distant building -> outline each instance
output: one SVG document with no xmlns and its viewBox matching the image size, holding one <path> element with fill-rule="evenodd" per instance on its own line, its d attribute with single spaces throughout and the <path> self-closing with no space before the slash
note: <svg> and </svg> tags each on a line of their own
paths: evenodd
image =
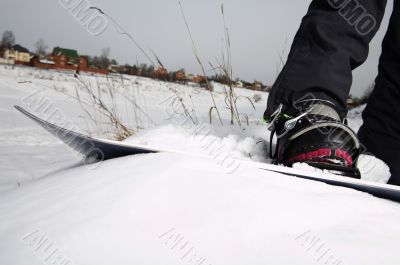
<svg viewBox="0 0 400 265">
<path fill-rule="evenodd" d="M 207 82 L 207 78 L 205 76 L 201 76 L 197 75 L 198 76 L 193 76 L 190 81 L 198 84 L 205 84 Z"/>
<path fill-rule="evenodd" d="M 129 72 L 128 66 L 118 65 L 113 64 L 108 67 L 108 69 L 109 71 L 115 73 L 119 73 L 124 74 Z"/>
<path fill-rule="evenodd" d="M 15 62 L 15 64 L 23 64 L 28 65 L 32 57 L 32 55 L 29 51 L 29 50 L 17 44 L 9 48 L 4 51 L 4 59 L 8 60 L 10 62 Z"/>
<path fill-rule="evenodd" d="M 15 61 L 13 59 L 9 59 L 1 58 L 0 56 L 0 64 L 6 64 L 11 65 L 15 64 Z"/>
<path fill-rule="evenodd" d="M 168 71 L 168 70 L 163 67 L 162 68 L 161 66 L 157 68 L 154 73 L 155 76 L 154 77 L 158 79 L 167 80 L 169 76 Z"/>
<path fill-rule="evenodd" d="M 252 89 L 258 91 L 262 91 L 263 89 L 263 84 L 261 82 L 257 81 L 255 81 L 252 85 Z"/>
<path fill-rule="evenodd" d="M 243 88 L 244 87 L 244 83 L 243 82 L 239 80 L 240 81 L 235 82 L 235 86 L 239 88 Z"/>
<path fill-rule="evenodd" d="M 57 57 L 61 57 L 65 56 L 68 60 L 68 62 L 73 64 L 78 62 L 79 58 L 79 56 L 77 50 L 56 47 L 53 49 L 52 56 Z"/>
<path fill-rule="evenodd" d="M 189 74 L 187 75 L 186 76 L 186 80 L 189 81 L 193 81 L 191 80 L 195 77 L 194 76 L 193 74 Z"/>
<path fill-rule="evenodd" d="M 57 47 L 55 47 L 51 55 L 45 60 L 41 59 L 36 56 L 32 59 L 31 64 L 32 66 L 44 69 L 61 69 L 70 70 L 78 72 L 88 72 L 104 74 L 108 74 L 110 72 L 105 69 L 99 69 L 90 67 L 88 62 L 88 58 L 85 56 L 79 56 L 77 50 L 68 49 Z"/>
<path fill-rule="evenodd" d="M 179 71 L 175 72 L 175 80 L 182 82 L 185 82 L 186 80 L 186 75 L 184 71 Z"/>
</svg>

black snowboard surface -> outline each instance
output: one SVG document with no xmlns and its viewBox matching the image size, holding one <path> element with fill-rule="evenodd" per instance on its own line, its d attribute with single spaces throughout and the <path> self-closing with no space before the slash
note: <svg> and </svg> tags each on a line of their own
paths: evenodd
<svg viewBox="0 0 400 265">
<path fill-rule="evenodd" d="M 95 138 L 66 129 L 46 121 L 38 117 L 18 106 L 13 106 L 19 111 L 34 121 L 49 132 L 62 141 L 68 146 L 85 156 L 91 158 L 98 160 L 106 160 L 136 154 L 155 153 L 160 151 L 144 146 L 138 146 L 126 144 L 120 142 Z"/>
</svg>

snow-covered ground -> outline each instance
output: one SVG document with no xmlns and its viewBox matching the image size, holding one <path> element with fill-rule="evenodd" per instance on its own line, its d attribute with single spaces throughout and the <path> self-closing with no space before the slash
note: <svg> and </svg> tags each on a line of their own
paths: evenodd
<svg viewBox="0 0 400 265">
<path fill-rule="evenodd" d="M 51 113 L 63 114 L 48 116 L 56 122 L 72 122 L 76 130 L 104 137 L 111 137 L 103 123 L 95 125 L 83 117 L 84 111 L 72 97 L 78 84 L 72 73 L 0 66 L 0 264 L 235 264 L 399 264 L 400 258 L 396 252 L 400 238 L 400 206 L 396 203 L 376 198 L 366 193 L 263 171 L 248 167 L 244 163 L 237 171 L 226 165 L 228 158 L 233 161 L 252 160 L 268 162 L 265 156 L 266 149 L 262 140 L 268 137 L 265 126 L 260 120 L 268 98 L 266 93 L 237 89 L 239 112 L 242 116 L 243 126 L 229 126 L 230 113 L 225 107 L 224 87 L 218 86 L 213 94 L 225 126 L 220 126 L 215 110 L 211 111 L 213 124 L 209 126 L 209 113 L 213 104 L 210 93 L 200 88 L 165 83 L 138 77 L 116 77 L 108 80 L 103 77 L 81 77 L 86 81 L 99 83 L 102 87 L 112 84 L 125 93 L 131 93 L 142 111 L 133 112 L 128 103 L 119 96 L 115 99 L 122 119 L 139 131 L 126 141 L 177 150 L 195 155 L 164 153 L 126 157 L 88 166 L 82 165 L 81 158 L 45 131 L 13 109 L 12 105 L 21 105 L 44 116 Z M 355 111 L 349 115 L 349 123 L 356 131 L 362 123 L 359 112 Z M 191 116 L 185 115 L 175 99 L 178 94 Z M 37 109 L 38 99 L 48 99 L 47 109 Z M 259 94 L 263 98 L 252 106 L 248 100 Z"/>
</svg>

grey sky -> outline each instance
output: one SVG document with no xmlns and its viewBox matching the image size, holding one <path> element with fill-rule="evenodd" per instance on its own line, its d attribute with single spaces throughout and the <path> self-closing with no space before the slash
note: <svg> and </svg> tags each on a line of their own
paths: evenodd
<svg viewBox="0 0 400 265">
<path fill-rule="evenodd" d="M 224 2 L 226 20 L 231 32 L 231 44 L 234 75 L 252 81 L 256 79 L 271 85 L 277 76 L 276 65 L 279 60 L 278 54 L 286 47 L 286 55 L 301 20 L 310 4 L 310 0 L 230 0 Z M 91 36 L 60 4 L 58 0 L 41 0 L 37 1 L 19 0 L 2 0 L 2 7 L 0 11 L 0 31 L 13 30 L 18 43 L 31 49 L 39 38 L 43 38 L 50 47 L 58 46 L 78 49 L 80 54 L 99 55 L 103 47 L 111 47 L 111 57 L 122 63 L 146 62 L 145 58 L 126 37 L 118 34 L 111 23 L 100 36 Z M 178 0 L 114 0 L 89 0 L 92 5 L 101 8 L 115 19 L 146 49 L 151 48 L 157 53 L 164 64 L 170 71 L 184 67 L 188 72 L 201 73 L 193 55 L 190 42 L 179 9 Z M 223 1 L 207 0 L 183 0 L 184 9 L 202 60 L 206 63 L 221 55 L 223 28 L 220 6 Z M 377 63 L 381 49 L 380 45 L 387 26 L 387 21 L 392 8 L 392 0 L 388 3 L 388 11 L 381 29 L 372 43 L 368 61 L 355 72 L 352 93 L 359 96 L 372 83 L 377 73 Z"/>
</svg>

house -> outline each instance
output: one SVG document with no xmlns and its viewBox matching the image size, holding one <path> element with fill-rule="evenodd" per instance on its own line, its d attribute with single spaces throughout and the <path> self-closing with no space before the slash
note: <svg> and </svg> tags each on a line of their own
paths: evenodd
<svg viewBox="0 0 400 265">
<path fill-rule="evenodd" d="M 243 82 L 239 80 L 240 81 L 235 82 L 235 87 L 239 88 L 243 88 L 244 87 L 244 83 Z"/>
<path fill-rule="evenodd" d="M 175 80 L 179 81 L 180 82 L 185 82 L 186 80 L 186 76 L 185 72 L 180 70 L 180 71 L 175 72 Z"/>
<path fill-rule="evenodd" d="M 6 64 L 11 65 L 15 64 L 15 61 L 13 59 L 9 59 L 1 58 L 0 56 L 0 64 Z"/>
<path fill-rule="evenodd" d="M 186 80 L 189 81 L 193 81 L 191 80 L 195 77 L 194 76 L 193 74 L 189 74 L 187 75 L 186 76 Z"/>
<path fill-rule="evenodd" d="M 4 51 L 4 58 L 9 61 L 14 61 L 16 65 L 17 64 L 22 64 L 27 65 L 29 64 L 32 57 L 32 56 L 28 49 L 25 48 L 20 45 L 16 44 L 17 45 L 14 45 Z"/>
<path fill-rule="evenodd" d="M 126 66 L 122 65 L 117 65 L 113 64 L 109 66 L 108 69 L 110 72 L 124 74 L 129 72 L 129 66 L 125 65 Z"/>
<path fill-rule="evenodd" d="M 32 66 L 44 69 L 60 69 L 76 71 L 77 73 L 81 72 L 87 72 L 103 74 L 107 74 L 110 72 L 105 69 L 100 69 L 94 68 L 89 66 L 88 59 L 86 56 L 79 56 L 77 50 L 68 49 L 57 47 L 55 47 L 51 55 L 47 59 L 43 60 L 36 56 L 32 59 L 31 64 Z"/>
<path fill-rule="evenodd" d="M 50 59 L 42 59 L 37 56 L 34 56 L 31 60 L 30 65 L 37 68 L 46 69 L 59 69 L 62 67 L 58 66 L 60 65 L 56 66 L 56 62 Z"/>
<path fill-rule="evenodd" d="M 155 76 L 154 77 L 158 79 L 165 80 L 167 80 L 169 75 L 168 72 L 168 70 L 161 66 L 157 68 L 154 73 Z"/>
<path fill-rule="evenodd" d="M 79 59 L 79 56 L 77 50 L 56 47 L 53 49 L 52 56 L 56 58 L 58 57 L 62 58 L 61 57 L 67 58 L 68 63 L 73 64 L 77 63 Z"/>
<path fill-rule="evenodd" d="M 261 82 L 257 81 L 255 81 L 252 85 L 252 89 L 258 91 L 262 91 L 263 87 L 263 84 Z"/>
<path fill-rule="evenodd" d="M 205 84 L 207 82 L 207 78 L 205 76 L 201 76 L 197 75 L 198 76 L 193 76 L 191 79 L 192 82 L 194 83 L 201 84 Z"/>
</svg>

